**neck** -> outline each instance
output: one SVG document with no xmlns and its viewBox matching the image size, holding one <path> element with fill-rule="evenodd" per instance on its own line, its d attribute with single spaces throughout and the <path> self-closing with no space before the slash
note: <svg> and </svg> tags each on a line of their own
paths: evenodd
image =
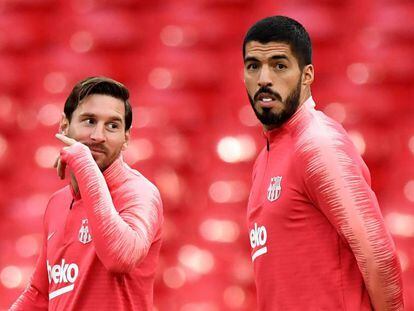
<svg viewBox="0 0 414 311">
<path fill-rule="evenodd" d="M 300 101 L 299 107 L 303 105 L 304 101 L 305 102 L 312 96 L 311 91 L 309 87 L 306 87 L 302 93 L 301 92 Z"/>
</svg>

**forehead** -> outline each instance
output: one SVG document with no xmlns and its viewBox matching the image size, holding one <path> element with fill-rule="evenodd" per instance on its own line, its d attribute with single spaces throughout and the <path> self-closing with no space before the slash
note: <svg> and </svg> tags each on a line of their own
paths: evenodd
<svg viewBox="0 0 414 311">
<path fill-rule="evenodd" d="M 123 101 L 117 98 L 108 95 L 96 94 L 88 96 L 81 101 L 78 106 L 74 112 L 74 114 L 81 115 L 89 114 L 90 115 L 94 115 L 98 117 L 107 118 L 117 118 L 123 120 L 125 119 L 125 106 Z"/>
<path fill-rule="evenodd" d="M 289 59 L 294 58 L 292 51 L 289 44 L 281 42 L 269 42 L 264 44 L 257 41 L 251 41 L 246 44 L 245 49 L 245 58 L 250 57 L 254 57 L 259 59 L 262 58 L 268 58 L 277 55 L 283 55 L 289 58 Z"/>
</svg>

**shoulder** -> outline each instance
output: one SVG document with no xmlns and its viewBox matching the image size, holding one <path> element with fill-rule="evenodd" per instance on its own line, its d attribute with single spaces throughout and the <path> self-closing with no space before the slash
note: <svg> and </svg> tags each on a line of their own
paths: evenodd
<svg viewBox="0 0 414 311">
<path fill-rule="evenodd" d="M 58 190 L 51 195 L 47 204 L 45 212 L 45 218 L 52 214 L 55 215 L 57 212 L 58 214 L 63 210 L 61 209 L 69 208 L 69 204 L 71 203 L 73 197 L 69 185 L 66 186 Z"/>
<path fill-rule="evenodd" d="M 295 143 L 295 152 L 300 155 L 305 155 L 314 152 L 319 152 L 325 155 L 335 154 L 339 151 L 342 151 L 353 156 L 357 154 L 356 149 L 342 125 L 328 117 L 320 111 L 315 110 L 311 110 L 296 129 L 293 134 L 293 136 Z"/>
<path fill-rule="evenodd" d="M 126 183 L 130 186 L 135 187 L 133 186 L 139 187 L 154 194 L 159 196 L 159 191 L 157 187 L 148 179 L 141 173 L 138 171 L 129 167 L 128 165 L 125 165 L 125 169 L 127 170 L 128 177 Z"/>
<path fill-rule="evenodd" d="M 72 198 L 71 190 L 69 185 L 66 186 L 60 189 L 53 193 L 49 199 L 48 206 L 53 205 L 56 203 L 64 203 L 71 200 Z"/>
<path fill-rule="evenodd" d="M 362 171 L 367 179 L 369 174 L 366 166 L 344 128 L 338 123 L 325 115 L 321 111 L 311 110 L 303 121 L 297 128 L 293 135 L 295 144 L 294 151 L 298 166 L 302 165 L 302 172 L 313 174 L 317 174 L 323 171 L 328 172 L 334 172 L 339 169 L 357 171 Z"/>
<path fill-rule="evenodd" d="M 125 181 L 120 188 L 121 192 L 121 196 L 125 199 L 138 199 L 142 202 L 143 201 L 148 201 L 162 209 L 161 195 L 157 187 L 142 174 L 138 171 L 129 167 L 127 164 L 124 164 L 124 168 L 126 173 L 126 177 Z"/>
</svg>

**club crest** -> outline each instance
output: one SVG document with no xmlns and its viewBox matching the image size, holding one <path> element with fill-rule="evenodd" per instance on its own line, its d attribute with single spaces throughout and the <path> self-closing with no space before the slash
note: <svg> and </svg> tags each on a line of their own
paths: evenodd
<svg viewBox="0 0 414 311">
<path fill-rule="evenodd" d="M 87 219 L 83 219 L 82 222 L 81 228 L 80 228 L 78 237 L 80 242 L 84 244 L 86 244 L 92 241 L 92 239 L 91 235 L 89 231 L 88 225 L 88 221 Z"/>
<path fill-rule="evenodd" d="M 267 191 L 267 197 L 270 202 L 272 202 L 276 200 L 280 197 L 281 193 L 281 184 L 282 176 L 277 176 L 271 178 L 270 184 Z"/>
</svg>

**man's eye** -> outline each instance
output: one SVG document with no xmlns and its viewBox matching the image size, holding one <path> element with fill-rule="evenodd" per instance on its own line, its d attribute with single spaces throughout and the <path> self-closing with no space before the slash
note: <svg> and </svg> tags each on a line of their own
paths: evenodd
<svg viewBox="0 0 414 311">
<path fill-rule="evenodd" d="M 245 67 L 249 70 L 254 70 L 258 68 L 258 65 L 254 63 L 250 63 L 252 64 L 249 64 Z"/>
<path fill-rule="evenodd" d="M 118 129 L 119 128 L 119 124 L 115 123 L 109 123 L 108 125 L 109 129 L 114 130 L 114 129 Z"/>
<path fill-rule="evenodd" d="M 283 64 L 279 63 L 275 65 L 276 69 L 281 70 L 285 69 L 286 67 L 287 69 L 287 66 Z"/>
<path fill-rule="evenodd" d="M 93 125 L 91 124 L 95 124 L 95 120 L 90 118 L 86 119 L 83 121 L 87 123 L 85 124 Z"/>
</svg>

